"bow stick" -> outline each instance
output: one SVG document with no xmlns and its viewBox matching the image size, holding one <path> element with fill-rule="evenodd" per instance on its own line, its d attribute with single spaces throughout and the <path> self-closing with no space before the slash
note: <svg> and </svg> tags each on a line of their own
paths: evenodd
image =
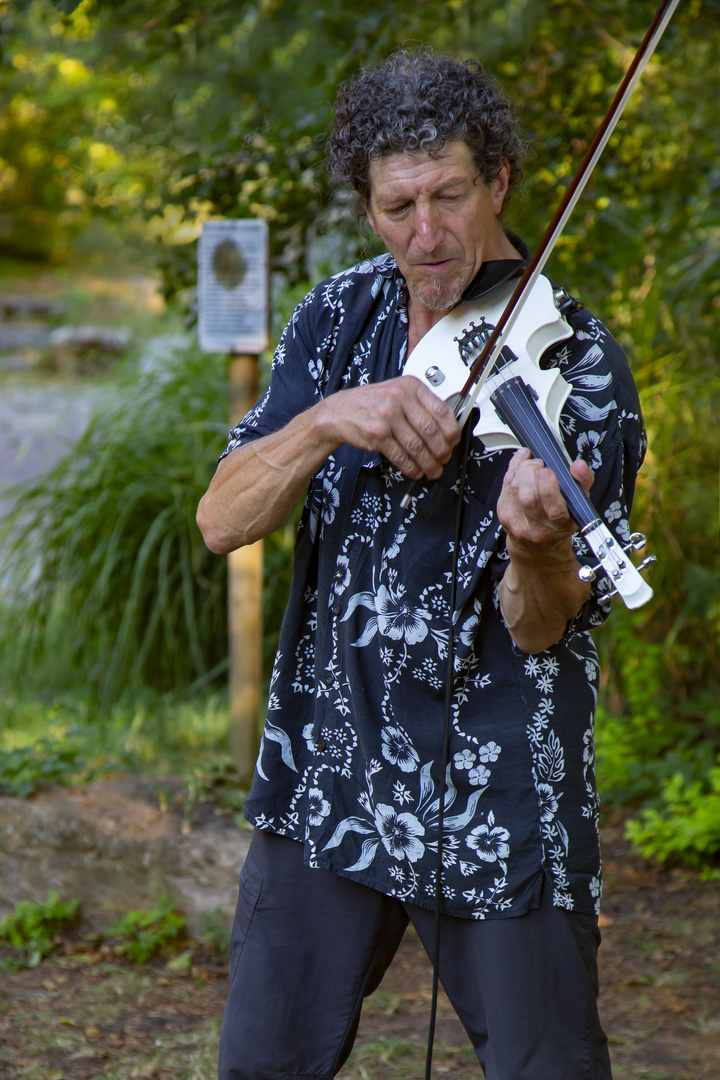
<svg viewBox="0 0 720 1080">
<path fill-rule="evenodd" d="M 492 372 L 500 354 L 524 305 L 554 248 L 591 175 L 680 0 L 663 0 L 587 152 L 544 234 L 487 342 L 471 368 L 465 384 L 453 407 L 455 415 L 461 425 L 466 421 L 479 391 Z M 416 487 L 403 497 L 401 505 L 407 508 Z"/>
<path fill-rule="evenodd" d="M 455 408 L 456 416 L 464 420 L 468 411 L 466 400 L 470 391 L 480 387 L 490 374 L 525 302 L 551 254 L 595 167 L 672 16 L 681 0 L 665 0 L 660 5 L 646 34 L 586 154 L 548 227 L 487 343 L 472 367 Z"/>
</svg>

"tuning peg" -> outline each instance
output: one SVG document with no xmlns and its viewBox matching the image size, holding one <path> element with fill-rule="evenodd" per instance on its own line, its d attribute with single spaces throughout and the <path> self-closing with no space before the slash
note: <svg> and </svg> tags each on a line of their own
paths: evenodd
<svg viewBox="0 0 720 1080">
<path fill-rule="evenodd" d="M 642 560 L 642 561 L 638 566 L 638 570 L 641 571 L 654 564 L 657 563 L 657 556 L 651 555 Z"/>
<path fill-rule="evenodd" d="M 587 566 L 582 566 L 578 572 L 578 576 L 583 582 L 590 583 L 596 580 L 598 571 L 603 571 L 611 580 L 621 578 L 623 574 L 623 569 L 618 566 L 610 568 L 604 567 L 601 563 L 593 567 Z"/>
<path fill-rule="evenodd" d="M 635 532 L 629 535 L 629 545 L 623 549 L 626 551 L 633 550 L 640 550 L 646 546 L 646 539 L 644 535 L 638 532 Z"/>
</svg>

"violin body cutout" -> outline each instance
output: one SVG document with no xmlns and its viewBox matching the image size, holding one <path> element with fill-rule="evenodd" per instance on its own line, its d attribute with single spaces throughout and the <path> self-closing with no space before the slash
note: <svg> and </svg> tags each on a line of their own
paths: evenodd
<svg viewBox="0 0 720 1080">
<path fill-rule="evenodd" d="M 572 337 L 573 330 L 554 304 L 552 284 L 545 276 L 539 276 L 512 329 L 500 360 L 486 381 L 475 387 L 459 419 L 461 425 L 473 407 L 479 409 L 479 417 L 472 432 L 482 440 L 488 450 L 517 449 L 521 444 L 508 426 L 503 422 L 490 399 L 493 392 L 511 376 L 521 376 L 537 394 L 537 404 L 551 426 L 558 431 L 560 414 L 571 389 L 557 368 L 541 369 L 539 360 L 548 348 Z M 441 320 L 422 338 L 405 363 L 403 375 L 414 375 L 439 397 L 452 405 L 467 381 L 469 370 L 503 312 L 515 286 L 513 280 L 476 301 L 460 304 Z"/>
</svg>

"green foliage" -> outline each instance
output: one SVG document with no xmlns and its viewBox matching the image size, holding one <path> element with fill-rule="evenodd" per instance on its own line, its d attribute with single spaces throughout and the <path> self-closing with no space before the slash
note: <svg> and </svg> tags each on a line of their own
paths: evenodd
<svg viewBox="0 0 720 1080">
<path fill-rule="evenodd" d="M 186 773 L 184 779 L 184 789 L 182 797 L 184 827 L 189 828 L 193 809 L 204 803 L 212 803 L 219 814 L 232 814 L 238 822 L 242 820 L 242 811 L 247 793 L 242 785 L 237 771 L 228 754 L 218 759 L 210 760 Z"/>
<path fill-rule="evenodd" d="M 40 739 L 32 744 L 10 749 L 0 749 L 0 794 L 26 798 L 30 796 L 43 786 L 56 784 L 61 785 L 88 782 L 113 766 L 106 765 L 95 769 L 89 766 L 83 755 L 81 742 L 74 736 L 78 733 L 72 732 L 59 737 L 48 737 Z"/>
<path fill-rule="evenodd" d="M 138 964 L 147 963 L 165 946 L 181 937 L 185 931 L 185 919 L 176 910 L 176 902 L 165 892 L 153 909 L 141 909 L 130 912 L 107 929 L 105 936 L 111 939 L 117 938 L 124 957 Z"/>
<path fill-rule="evenodd" d="M 695 865 L 716 863 L 720 847 L 720 757 L 704 779 L 689 782 L 682 773 L 677 773 L 665 781 L 661 790 L 662 806 L 658 809 L 650 807 L 643 810 L 638 820 L 629 821 L 626 827 L 627 835 L 646 857 L 654 857 L 664 862 L 672 858 L 678 858 Z"/>
<path fill-rule="evenodd" d="M 22 498 L 2 525 L 6 567 L 11 584 L 2 631 L 17 677 L 37 665 L 50 686 L 61 687 L 71 679 L 86 679 L 106 701 L 117 695 L 119 687 L 147 683 L 163 689 L 204 682 L 221 672 L 226 664 L 225 563 L 209 554 L 193 521 L 198 500 L 206 487 L 227 429 L 217 418 L 227 391 L 221 358 L 205 358 L 192 348 L 171 349 L 164 362 L 129 378 L 102 405 L 77 445 L 51 472 L 22 491 Z"/>
<path fill-rule="evenodd" d="M 202 913 L 201 917 L 205 931 L 202 940 L 205 945 L 226 957 L 230 944 L 231 931 L 221 907 L 215 909 L 209 913 Z"/>
<path fill-rule="evenodd" d="M 58 943 L 57 934 L 79 918 L 80 904 L 78 900 L 64 902 L 60 900 L 59 894 L 54 890 L 49 892 L 45 903 L 26 901 L 19 902 L 12 913 L 0 920 L 0 940 L 15 950 L 18 956 L 0 961 L 0 967 L 36 967 L 43 959 L 54 951 Z"/>
<path fill-rule="evenodd" d="M 120 770 L 154 777 L 181 776 L 190 770 L 204 769 L 209 777 L 225 776 L 219 791 L 226 790 L 227 796 L 217 795 L 229 813 L 235 812 L 230 767 L 225 770 L 228 721 L 226 694 L 205 692 L 186 700 L 173 695 L 160 695 L 145 688 L 133 694 L 125 693 L 120 700 L 102 705 L 90 699 L 87 692 L 58 696 L 50 707 L 34 697 L 0 693 L 0 791 L 25 798 L 43 784 L 81 784 Z"/>
</svg>

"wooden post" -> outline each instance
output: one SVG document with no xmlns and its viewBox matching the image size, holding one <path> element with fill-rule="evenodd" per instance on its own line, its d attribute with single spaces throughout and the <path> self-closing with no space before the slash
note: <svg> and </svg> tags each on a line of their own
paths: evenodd
<svg viewBox="0 0 720 1080">
<path fill-rule="evenodd" d="M 261 540 L 235 551 L 228 556 L 228 604 L 230 669 L 229 684 L 230 706 L 230 753 L 236 769 L 243 775 L 251 773 L 255 765 L 259 744 L 259 725 L 261 701 L 262 605 L 263 552 Z M 231 427 L 237 424 L 258 399 L 259 369 L 258 357 L 253 355 L 231 356 L 229 368 L 230 418 Z"/>
</svg>

